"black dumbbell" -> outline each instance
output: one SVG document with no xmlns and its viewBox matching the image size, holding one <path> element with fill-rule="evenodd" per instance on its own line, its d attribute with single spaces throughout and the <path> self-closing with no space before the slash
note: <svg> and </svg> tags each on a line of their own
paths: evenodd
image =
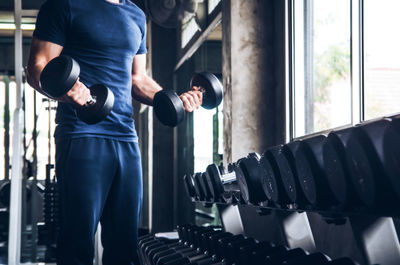
<svg viewBox="0 0 400 265">
<path fill-rule="evenodd" d="M 269 157 L 264 162 L 271 162 L 271 168 L 274 169 L 278 170 L 272 172 L 276 173 L 277 182 L 277 186 L 275 190 L 279 191 L 279 185 L 282 184 L 283 188 L 283 193 L 275 194 L 275 199 L 280 202 L 284 202 L 297 205 L 304 206 L 306 202 L 304 194 L 300 186 L 295 160 L 295 154 L 299 146 L 300 142 L 299 141 L 295 141 L 284 145 L 278 146 L 274 148 L 270 149 L 270 152 L 266 153 L 265 157 Z M 269 182 L 267 177 L 264 184 L 264 189 L 272 189 L 268 192 L 273 193 L 274 189 L 273 182 Z M 284 198 L 279 198 L 281 194 Z"/>
<path fill-rule="evenodd" d="M 322 151 L 323 144 L 325 140 L 325 135 L 318 135 L 301 141 L 295 154 L 295 158 L 297 173 L 300 185 L 308 203 L 314 207 L 321 208 L 329 208 L 332 206 L 339 204 L 339 202 L 335 200 L 335 196 L 333 196 L 331 188 L 328 184 L 327 178 L 324 169 L 324 165 Z"/>
<path fill-rule="evenodd" d="M 269 149 L 265 151 L 260 160 L 260 164 L 263 170 L 262 181 L 262 186 L 264 190 L 269 196 L 269 200 L 273 201 L 276 205 L 281 206 L 295 203 L 297 200 L 297 187 L 295 178 L 287 158 L 284 153 L 283 145 L 281 145 Z M 283 170 L 285 174 L 280 174 Z"/>
<path fill-rule="evenodd" d="M 267 195 L 264 191 L 262 187 L 262 178 L 263 172 L 259 162 L 260 156 L 256 153 L 250 153 L 247 157 L 239 160 L 235 168 L 236 177 L 241 191 L 241 195 L 245 203 L 249 204 L 258 205 L 259 203 L 267 200 Z"/>
<path fill-rule="evenodd" d="M 203 190 L 203 185 L 201 184 L 202 180 L 202 173 L 199 172 L 194 174 L 193 173 L 192 178 L 193 186 L 195 191 L 196 197 L 198 201 L 206 201 L 206 194 L 204 188 Z"/>
<path fill-rule="evenodd" d="M 385 132 L 389 131 L 392 123 L 397 123 L 387 118 L 383 119 L 366 122 L 354 127 L 350 134 L 346 148 L 346 157 L 350 172 L 350 176 L 355 189 L 362 203 L 369 208 L 373 208 L 381 210 L 387 210 L 391 211 L 400 197 L 400 182 L 397 175 L 388 176 L 387 171 L 384 165 L 386 164 L 383 144 Z M 398 167 L 396 157 L 391 157 L 392 161 L 395 159 L 393 164 Z M 392 149 L 387 142 L 386 147 Z"/>
<path fill-rule="evenodd" d="M 236 177 L 235 167 L 237 167 L 237 163 L 232 163 L 228 165 L 228 172 L 224 172 L 223 168 L 219 168 L 214 164 L 209 165 L 206 170 L 207 174 L 206 175 L 207 181 L 212 197 L 214 201 L 222 201 L 226 203 L 237 203 L 242 201 L 240 190 Z"/>
<path fill-rule="evenodd" d="M 233 236 L 234 235 L 228 232 L 223 232 L 221 233 L 208 235 L 203 235 L 202 238 L 202 245 L 205 245 L 209 252 L 216 255 L 217 254 L 218 244 L 219 240 L 225 238 L 229 238 Z"/>
<path fill-rule="evenodd" d="M 245 247 L 254 247 L 257 243 L 257 241 L 253 238 L 245 238 L 245 239 L 228 243 L 226 249 L 224 256 L 224 261 L 228 263 L 229 264 L 238 264 L 240 263 L 241 253 L 239 252 L 243 251 L 244 246 Z"/>
<path fill-rule="evenodd" d="M 179 97 L 176 93 L 170 90 L 162 90 L 155 94 L 153 102 L 154 110 L 157 117 L 163 124 L 172 127 L 176 126 L 184 120 L 185 114 L 183 103 Z M 196 86 L 200 87 L 200 90 L 203 94 L 203 100 L 202 107 L 206 109 L 212 109 L 217 107 L 221 103 L 223 96 L 223 92 L 222 85 L 216 76 L 210 73 L 206 72 L 196 74 L 192 77 L 190 87 Z"/>
<path fill-rule="evenodd" d="M 294 248 L 296 249 L 291 249 L 281 253 L 273 253 L 267 256 L 266 260 L 267 262 L 267 264 L 282 264 L 283 262 L 291 260 L 300 258 L 306 256 L 308 253 L 302 249 L 300 248 Z"/>
<path fill-rule="evenodd" d="M 344 206 L 356 206 L 360 204 L 352 184 L 351 182 L 349 169 L 346 160 L 346 149 L 350 135 L 354 127 L 347 128 L 330 132 L 323 144 L 323 158 L 326 176 L 328 184 L 333 192 L 332 191 L 332 196 L 334 196 L 335 201 Z"/>
<path fill-rule="evenodd" d="M 78 63 L 72 58 L 64 54 L 53 59 L 46 65 L 41 74 L 40 80 L 43 91 L 48 95 L 54 98 L 60 97 L 66 95 L 68 91 L 72 88 L 78 79 L 80 74 L 80 68 Z M 88 124 L 95 124 L 105 119 L 109 114 L 113 108 L 114 102 L 114 95 L 110 89 L 104 85 L 100 84 L 96 84 L 89 87 L 91 96 L 88 100 L 85 106 L 77 108 L 77 114 L 78 118 Z"/>
<path fill-rule="evenodd" d="M 187 194 L 191 200 L 191 201 L 195 201 L 197 199 L 196 192 L 193 181 L 193 179 L 190 174 L 186 174 L 183 179 L 184 181 L 184 186 Z"/>
<path fill-rule="evenodd" d="M 387 176 L 398 198 L 400 197 L 400 183 L 399 179 L 400 171 L 400 119 L 400 115 L 396 115 L 387 118 L 392 121 L 383 133 L 383 152 L 381 160 Z"/>
<path fill-rule="evenodd" d="M 351 259 L 346 257 L 342 258 L 341 258 L 333 260 L 328 262 L 327 265 L 355 265 L 359 264 L 355 262 Z"/>
<path fill-rule="evenodd" d="M 226 257 L 226 255 L 228 252 L 228 244 L 233 242 L 240 241 L 244 240 L 245 238 L 243 235 L 239 234 L 237 235 L 235 235 L 228 237 L 221 238 L 217 240 L 217 243 L 215 253 L 218 259 L 222 259 Z"/>
<path fill-rule="evenodd" d="M 308 264 L 323 265 L 328 264 L 328 263 L 330 260 L 327 256 L 322 253 L 318 252 L 312 254 L 299 257 L 296 257 L 292 259 L 282 262 L 282 264 L 289 265 L 299 265 Z"/>
</svg>

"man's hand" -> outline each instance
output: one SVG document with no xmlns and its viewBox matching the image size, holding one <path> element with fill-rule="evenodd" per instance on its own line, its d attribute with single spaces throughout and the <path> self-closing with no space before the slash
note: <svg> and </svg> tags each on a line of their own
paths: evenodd
<svg viewBox="0 0 400 265">
<path fill-rule="evenodd" d="M 61 97 L 55 99 L 61 102 L 70 103 L 82 107 L 86 104 L 91 96 L 90 94 L 90 90 L 81 82 L 80 83 L 79 78 L 74 85 L 67 93 L 67 94 Z"/>
<path fill-rule="evenodd" d="M 193 112 L 194 110 L 199 108 L 202 104 L 203 97 L 203 93 L 200 91 L 200 87 L 194 86 L 193 85 L 192 90 L 191 90 L 182 94 L 179 96 L 182 101 L 183 102 L 185 111 L 189 112 Z"/>
</svg>

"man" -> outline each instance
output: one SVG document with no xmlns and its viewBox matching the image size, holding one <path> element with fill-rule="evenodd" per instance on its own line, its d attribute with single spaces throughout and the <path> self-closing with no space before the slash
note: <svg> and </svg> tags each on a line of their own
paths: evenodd
<svg viewBox="0 0 400 265">
<path fill-rule="evenodd" d="M 32 42 L 27 71 L 29 84 L 42 94 L 40 75 L 47 62 L 61 54 L 69 55 L 78 62 L 81 68 L 81 77 L 66 95 L 56 99 L 59 103 L 57 108 L 55 137 L 56 143 L 56 174 L 58 182 L 60 199 L 60 230 L 57 253 L 58 264 L 79 265 L 92 264 L 94 252 L 94 236 L 99 220 L 102 225 L 103 265 L 132 264 L 136 247 L 138 222 L 142 195 L 141 162 L 132 113 L 132 98 L 151 106 L 155 93 L 162 89 L 155 81 L 146 75 L 146 19 L 142 10 L 128 0 L 47 0 L 40 9 Z M 90 93 L 87 87 L 98 83 L 104 84 L 112 90 L 115 96 L 115 103 L 111 114 L 103 121 L 94 125 L 87 125 L 76 117 L 75 107 L 85 105 Z M 202 101 L 202 94 L 195 89 L 180 96 L 184 104 L 185 110 L 190 112 L 199 107 Z"/>
</svg>

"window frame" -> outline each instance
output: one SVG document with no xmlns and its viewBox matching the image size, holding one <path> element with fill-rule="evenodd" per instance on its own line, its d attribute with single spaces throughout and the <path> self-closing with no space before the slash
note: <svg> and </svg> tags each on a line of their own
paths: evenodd
<svg viewBox="0 0 400 265">
<path fill-rule="evenodd" d="M 325 130 L 312 132 L 295 138 L 295 110 L 295 40 L 295 0 L 287 0 L 285 3 L 285 28 L 286 32 L 285 37 L 285 46 L 286 60 L 285 64 L 286 86 L 286 129 L 286 142 L 303 139 L 315 135 L 328 133 L 331 131 L 355 125 L 365 120 L 364 93 L 364 39 L 363 35 L 364 29 L 364 0 L 350 0 L 350 73 L 351 95 L 351 123 L 336 127 L 333 127 Z"/>
</svg>

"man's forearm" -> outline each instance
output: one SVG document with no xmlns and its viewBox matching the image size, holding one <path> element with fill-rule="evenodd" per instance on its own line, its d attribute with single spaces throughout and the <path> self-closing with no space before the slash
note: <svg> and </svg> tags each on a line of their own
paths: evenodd
<svg viewBox="0 0 400 265">
<path fill-rule="evenodd" d="M 132 97 L 142 103 L 152 106 L 153 102 L 154 95 L 161 90 L 162 90 L 162 87 L 158 84 L 150 77 L 146 75 L 132 75 Z"/>
<path fill-rule="evenodd" d="M 44 95 L 47 96 L 41 88 L 40 83 L 40 75 L 46 64 L 44 62 L 42 63 L 35 63 L 33 64 L 29 63 L 26 69 L 26 73 L 27 79 L 28 84 L 35 89 L 35 90 Z"/>
</svg>

